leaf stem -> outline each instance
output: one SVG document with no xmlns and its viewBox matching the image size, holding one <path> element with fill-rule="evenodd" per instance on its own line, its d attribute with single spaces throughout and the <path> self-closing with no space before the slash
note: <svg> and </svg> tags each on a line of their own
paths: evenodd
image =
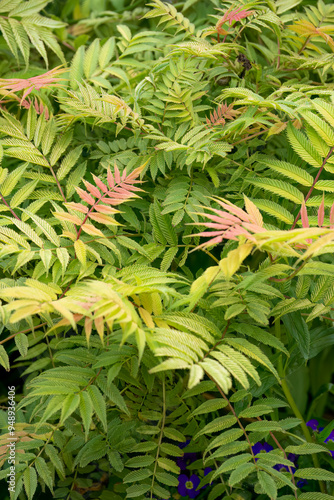
<svg viewBox="0 0 334 500">
<path fill-rule="evenodd" d="M 153 473 L 151 486 L 150 497 L 152 500 L 153 496 L 153 489 L 158 463 L 158 458 L 160 453 L 160 449 L 162 441 L 164 428 L 165 424 L 166 414 L 166 403 L 165 382 L 165 376 L 163 375 L 162 391 L 163 409 L 161 428 L 156 456 Z"/>
<path fill-rule="evenodd" d="M 293 397 L 286 379 L 285 376 L 285 371 L 283 367 L 282 360 L 282 356 L 280 354 L 278 364 L 278 371 L 281 378 L 281 383 L 282 389 L 287 400 L 296 418 L 297 418 L 301 421 L 300 425 L 305 438 L 308 443 L 313 443 L 313 439 L 302 415 Z M 281 336 L 280 321 L 278 318 L 275 322 L 275 332 L 278 339 L 280 340 Z M 316 454 L 311 454 L 313 462 L 315 468 L 320 468 L 319 460 Z M 326 493 L 326 487 L 324 481 L 319 481 L 320 488 L 322 493 Z"/>
<path fill-rule="evenodd" d="M 322 164 L 314 180 L 310 189 L 305 198 L 305 202 L 308 200 L 311 195 L 316 184 L 328 160 L 332 154 L 334 149 L 334 145 L 329 151 L 327 155 L 324 159 Z M 291 228 L 292 229 L 294 229 L 301 215 L 301 210 L 300 210 L 297 215 Z"/>
<path fill-rule="evenodd" d="M 229 400 L 220 387 L 212 377 L 206 372 L 205 372 L 208 377 L 214 382 L 217 388 L 221 395 L 225 400 L 228 404 L 230 410 L 236 419 L 240 428 L 242 431 L 248 443 L 252 457 L 254 463 L 256 466 L 256 461 L 252 446 L 247 433 L 245 429 L 237 415 L 234 409 Z"/>
<path fill-rule="evenodd" d="M 0 196 L 2 200 L 2 201 L 9 209 L 12 214 L 16 219 L 20 220 L 20 219 L 14 211 L 9 205 L 5 199 L 1 192 L 0 191 Z"/>
</svg>

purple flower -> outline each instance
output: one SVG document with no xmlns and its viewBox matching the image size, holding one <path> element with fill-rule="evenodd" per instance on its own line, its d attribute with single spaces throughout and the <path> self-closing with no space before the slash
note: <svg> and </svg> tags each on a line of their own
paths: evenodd
<svg viewBox="0 0 334 500">
<path fill-rule="evenodd" d="M 185 474 L 181 474 L 178 478 L 179 482 L 178 489 L 178 493 L 183 497 L 189 496 L 189 498 L 196 498 L 200 492 L 201 491 L 196 491 L 197 488 L 200 483 L 200 478 L 196 475 L 194 474 L 190 476 L 190 478 Z"/>
<path fill-rule="evenodd" d="M 211 473 L 213 469 L 209 467 L 206 467 L 204 470 L 204 476 L 206 476 Z M 201 488 L 202 490 L 207 488 L 208 486 L 208 484 L 205 485 Z"/>
<path fill-rule="evenodd" d="M 283 464 L 276 464 L 276 465 L 272 467 L 278 471 L 286 471 L 290 472 L 288 466 Z M 291 453 L 290 452 L 286 458 L 295 464 L 297 467 L 297 463 L 299 456 L 295 454 Z M 296 467 L 291 466 L 290 469 L 291 467 L 292 474 L 294 474 L 296 470 Z"/>
<path fill-rule="evenodd" d="M 262 452 L 269 452 L 274 449 L 273 448 L 272 446 L 265 442 L 264 442 L 263 446 L 261 442 L 257 442 L 252 448 L 253 454 L 256 455 Z M 254 459 L 257 461 L 258 459 L 259 458 Z"/>
<path fill-rule="evenodd" d="M 334 441 L 334 429 L 324 441 L 324 443 L 326 443 L 331 440 L 332 441 Z"/>
<path fill-rule="evenodd" d="M 310 420 L 305 424 L 309 427 L 314 431 L 316 431 L 318 429 L 319 423 L 316 419 L 312 419 Z"/>
<path fill-rule="evenodd" d="M 183 443 L 182 443 L 177 446 L 181 449 L 185 448 L 190 442 L 190 438 L 189 440 L 187 440 Z"/>
<path fill-rule="evenodd" d="M 290 472 L 288 466 L 283 464 L 275 464 L 277 465 L 273 466 L 273 469 L 275 469 L 280 472 L 283 471 L 283 472 L 285 471 Z M 292 474 L 294 474 L 296 470 L 296 468 L 294 467 L 290 467 Z"/>
<path fill-rule="evenodd" d="M 333 450 L 329 450 L 332 457 L 333 459 L 334 457 L 334 451 Z"/>
<path fill-rule="evenodd" d="M 299 456 L 295 454 L 291 453 L 289 453 L 287 459 L 288 457 L 288 461 L 289 460 L 295 464 L 297 463 Z"/>
<path fill-rule="evenodd" d="M 296 484 L 296 486 L 299 488 L 304 488 L 302 487 L 308 484 L 308 481 L 304 479 L 299 480 Z"/>
<path fill-rule="evenodd" d="M 176 458 L 176 462 L 181 471 L 182 471 L 186 470 L 188 465 L 197 460 L 199 454 L 195 453 L 183 453 L 185 454 L 181 457 Z M 184 449 L 190 442 L 190 440 L 188 440 L 184 443 L 182 443 L 178 445 L 180 449 Z"/>
</svg>

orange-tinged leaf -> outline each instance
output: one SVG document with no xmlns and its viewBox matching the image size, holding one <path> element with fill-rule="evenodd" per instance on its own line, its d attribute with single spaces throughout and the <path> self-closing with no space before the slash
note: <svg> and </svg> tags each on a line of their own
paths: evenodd
<svg viewBox="0 0 334 500">
<path fill-rule="evenodd" d="M 83 181 L 87 189 L 94 197 L 99 198 L 101 197 L 101 194 L 98 188 L 94 186 L 90 183 L 89 182 L 84 180 L 85 181 Z"/>
<path fill-rule="evenodd" d="M 307 212 L 306 206 L 304 201 L 301 207 L 301 216 L 302 224 L 303 228 L 309 228 L 309 224 Z"/>
<path fill-rule="evenodd" d="M 119 170 L 115 162 L 114 167 L 114 175 L 116 183 L 119 184 L 121 183 L 121 179 Z"/>
<path fill-rule="evenodd" d="M 89 340 L 91 335 L 93 322 L 92 318 L 86 317 L 84 326 L 86 337 L 87 342 L 89 345 Z"/>
<path fill-rule="evenodd" d="M 61 236 L 67 238 L 71 239 L 74 242 L 75 241 L 77 236 L 76 234 L 69 231 L 64 231 Z"/>
<path fill-rule="evenodd" d="M 126 180 L 128 183 L 136 180 L 144 169 L 148 162 L 148 159 L 144 164 L 140 166 L 135 169 L 127 176 Z M 138 181 L 136 182 L 140 182 L 142 181 Z"/>
<path fill-rule="evenodd" d="M 83 231 L 88 234 L 94 236 L 98 236 L 103 237 L 103 233 L 97 228 L 91 224 L 87 223 L 86 223 L 81 226 Z"/>
<path fill-rule="evenodd" d="M 86 247 L 82 240 L 76 240 L 74 243 L 74 248 L 76 255 L 77 258 L 84 268 L 86 265 Z"/>
<path fill-rule="evenodd" d="M 103 343 L 104 324 L 104 320 L 102 316 L 99 317 L 94 319 L 95 326 L 98 333 L 101 339 L 102 343 Z"/>
<path fill-rule="evenodd" d="M 79 211 L 83 213 L 87 213 L 89 209 L 88 208 L 88 207 L 80 203 L 71 202 L 69 203 L 65 203 L 66 207 L 71 208 L 74 210 L 75 210 Z"/>
<path fill-rule="evenodd" d="M 93 178 L 96 184 L 101 190 L 102 192 L 106 193 L 108 192 L 108 188 L 107 187 L 99 178 L 94 175 L 93 174 Z"/>
<path fill-rule="evenodd" d="M 251 216 L 253 222 L 257 225 L 262 227 L 263 225 L 263 221 L 262 216 L 259 210 L 254 203 L 250 200 L 244 195 L 246 209 L 248 214 Z"/>
<path fill-rule="evenodd" d="M 96 211 L 99 212 L 107 214 L 111 214 L 120 213 L 120 211 L 116 209 L 109 206 L 103 205 L 97 205 L 95 208 Z"/>
<path fill-rule="evenodd" d="M 70 214 L 66 212 L 54 212 L 53 214 L 57 219 L 67 221 L 77 225 L 81 225 L 82 223 L 81 219 L 78 216 Z"/>
<path fill-rule="evenodd" d="M 108 168 L 107 175 L 107 180 L 110 187 L 112 190 L 115 187 L 114 178 L 112 173 L 110 169 L 111 168 Z"/>
<path fill-rule="evenodd" d="M 90 205 L 94 205 L 95 203 L 95 201 L 93 197 L 88 193 L 82 189 L 78 187 L 75 188 L 77 192 L 78 193 L 82 200 L 90 204 Z"/>
<path fill-rule="evenodd" d="M 334 202 L 333 204 L 330 211 L 330 227 L 331 229 L 334 228 Z"/>
<path fill-rule="evenodd" d="M 120 225 L 115 219 L 105 214 L 99 213 L 91 213 L 89 217 L 97 222 L 108 225 Z"/>
<path fill-rule="evenodd" d="M 323 195 L 322 201 L 319 207 L 318 214 L 318 226 L 321 227 L 322 227 L 324 220 L 324 197 Z"/>
</svg>

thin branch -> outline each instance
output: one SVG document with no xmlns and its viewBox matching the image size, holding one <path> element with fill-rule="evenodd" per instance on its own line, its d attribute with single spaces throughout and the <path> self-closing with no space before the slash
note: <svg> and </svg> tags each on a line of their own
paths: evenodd
<svg viewBox="0 0 334 500">
<path fill-rule="evenodd" d="M 156 473 L 158 464 L 158 460 L 160 452 L 160 449 L 162 441 L 165 424 L 166 414 L 166 396 L 165 381 L 165 377 L 163 376 L 162 392 L 163 412 L 162 416 L 161 429 L 158 444 L 154 468 L 151 485 L 150 490 L 150 497 L 152 500 L 153 494 L 153 490 Z"/>
<path fill-rule="evenodd" d="M 230 322 L 230 320 L 228 320 L 224 330 L 221 337 L 208 352 L 204 355 L 203 359 L 205 359 L 223 340 L 227 332 Z"/>
<path fill-rule="evenodd" d="M 221 389 L 220 387 L 210 375 L 206 372 L 205 371 L 206 374 L 215 384 L 222 397 L 223 397 L 228 404 L 230 410 L 236 419 L 240 428 L 242 431 L 248 443 L 253 460 L 255 465 L 256 465 L 256 461 L 252 446 L 247 433 L 243 425 L 242 424 L 229 400 Z"/>
<path fill-rule="evenodd" d="M 6 201 L 4 197 L 0 191 L 0 196 L 3 202 L 9 209 L 12 214 L 17 220 L 21 220 L 14 211 L 9 205 Z"/>
<path fill-rule="evenodd" d="M 328 160 L 332 154 L 334 149 L 334 145 L 328 153 L 321 166 L 312 184 L 308 193 L 305 198 L 305 204 L 307 200 L 308 200 L 312 193 L 315 186 Z M 294 229 L 301 215 L 301 210 L 300 210 L 296 217 L 291 229 Z"/>
</svg>

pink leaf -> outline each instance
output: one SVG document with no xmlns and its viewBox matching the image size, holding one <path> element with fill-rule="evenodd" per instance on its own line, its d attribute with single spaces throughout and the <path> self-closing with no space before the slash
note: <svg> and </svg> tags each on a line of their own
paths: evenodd
<svg viewBox="0 0 334 500">
<path fill-rule="evenodd" d="M 115 162 L 114 167 L 114 172 L 115 180 L 117 184 L 120 184 L 121 180 L 120 173 L 118 168 Z"/>
<path fill-rule="evenodd" d="M 301 219 L 303 228 L 309 228 L 309 223 L 308 218 L 306 206 L 304 201 L 301 208 Z"/>
<path fill-rule="evenodd" d="M 99 178 L 94 175 L 93 174 L 93 178 L 97 186 L 105 193 L 107 193 L 109 191 L 107 187 Z"/>
<path fill-rule="evenodd" d="M 139 176 L 140 174 L 143 170 L 144 169 L 147 162 L 145 164 L 139 167 L 138 167 L 134 170 L 129 175 L 126 179 L 127 184 L 128 183 L 137 182 L 142 182 L 137 180 L 136 180 Z"/>
<path fill-rule="evenodd" d="M 227 13 L 223 16 L 224 22 L 229 21 L 230 26 L 234 20 L 237 22 L 249 16 L 254 14 L 254 11 L 249 11 L 245 10 L 235 9 L 228 13 Z"/>
<path fill-rule="evenodd" d="M 100 192 L 97 188 L 87 181 L 83 180 L 85 181 L 83 181 L 86 187 L 91 194 L 96 197 L 99 198 L 101 197 L 101 193 Z"/>
<path fill-rule="evenodd" d="M 334 227 L 334 202 L 333 204 L 330 211 L 330 228 L 333 229 Z"/>
<path fill-rule="evenodd" d="M 107 180 L 110 187 L 112 190 L 115 186 L 114 179 L 114 177 L 109 167 L 108 169 L 107 176 Z"/>
<path fill-rule="evenodd" d="M 205 227 L 212 228 L 223 229 L 221 230 L 226 229 L 230 227 L 230 225 L 226 225 L 219 223 L 209 222 L 204 223 Z"/>
<path fill-rule="evenodd" d="M 231 221 L 231 223 L 233 222 L 237 223 L 241 223 L 240 218 L 237 217 L 221 210 L 215 209 L 216 208 L 207 207 L 208 210 L 212 211 L 217 214 L 223 219 L 226 219 Z M 206 214 L 199 214 L 201 215 L 205 215 L 206 217 Z"/>
<path fill-rule="evenodd" d="M 96 211 L 99 212 L 107 214 L 110 214 L 119 213 L 119 211 L 109 206 L 101 205 L 97 205 L 95 208 Z"/>
<path fill-rule="evenodd" d="M 324 198 L 323 196 L 321 204 L 318 211 L 318 226 L 321 227 L 323 226 L 324 218 Z"/>
<path fill-rule="evenodd" d="M 248 214 L 238 207 L 231 203 L 226 200 L 223 201 L 223 202 L 218 199 L 214 200 L 221 205 L 221 206 L 241 219 L 247 222 L 251 222 L 251 219 Z"/>
<path fill-rule="evenodd" d="M 92 205 L 96 204 L 95 203 L 95 201 L 91 195 L 82 189 L 78 187 L 75 188 L 81 199 L 86 202 Z"/>
<path fill-rule="evenodd" d="M 70 202 L 71 203 L 67 203 L 66 206 L 73 209 L 83 213 L 87 213 L 89 209 L 88 208 L 88 207 L 80 203 Z"/>
</svg>

